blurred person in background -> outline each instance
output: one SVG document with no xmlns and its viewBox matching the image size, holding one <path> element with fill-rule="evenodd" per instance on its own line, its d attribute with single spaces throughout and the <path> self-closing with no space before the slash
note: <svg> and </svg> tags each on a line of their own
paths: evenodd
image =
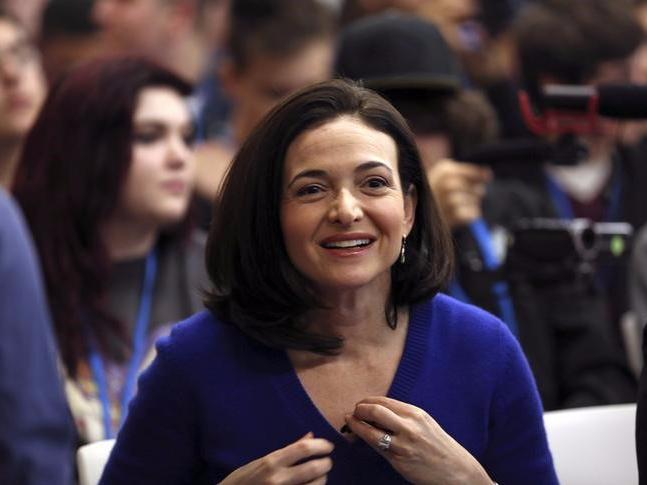
<svg viewBox="0 0 647 485">
<path fill-rule="evenodd" d="M 211 53 L 211 47 L 207 42 L 214 39 L 215 34 L 203 31 L 199 8 L 206 3 L 198 0 L 134 0 L 126 2 L 118 0 L 94 0 L 94 17 L 100 29 L 107 48 L 118 53 L 144 56 L 164 66 L 189 82 L 195 83 L 203 74 Z M 224 0 L 219 0 L 219 4 L 225 5 Z"/>
<path fill-rule="evenodd" d="M 92 0 L 49 0 L 43 11 L 41 30 L 38 43 L 46 75 L 50 83 L 76 63 L 103 55 L 105 50 L 96 25 L 92 18 Z"/>
<path fill-rule="evenodd" d="M 7 193 L 0 187 L 0 476 L 4 485 L 72 485 L 74 454 L 74 428 L 65 399 L 50 315 L 38 261 L 29 232 L 17 206 Z"/>
<path fill-rule="evenodd" d="M 164 66 L 193 85 L 195 89 L 191 102 L 198 141 L 211 138 L 221 133 L 229 108 L 229 103 L 217 79 L 216 72 L 220 61 L 222 42 L 226 32 L 230 0 L 128 0 L 95 0 L 93 14 L 101 33 L 105 48 L 110 51 L 143 56 Z"/>
<path fill-rule="evenodd" d="M 343 0 L 340 13 L 340 20 L 342 27 L 361 18 L 370 15 L 381 13 L 388 10 L 395 10 L 408 13 L 416 13 L 426 0 Z"/>
<path fill-rule="evenodd" d="M 457 270 L 454 281 L 446 290 L 455 296 L 484 308 L 502 318 L 518 336 L 535 375 L 545 409 L 621 402 L 634 399 L 635 382 L 627 367 L 623 353 L 613 338 L 603 305 L 572 282 L 560 282 L 547 287 L 532 285 L 525 275 L 512 278 L 504 272 L 506 231 L 514 222 L 513 218 L 501 218 L 501 207 L 521 212 L 536 203 L 532 197 L 516 195 L 517 182 L 493 180 L 491 171 L 483 165 L 456 161 L 494 142 L 497 134 L 496 114 L 481 93 L 462 87 L 463 72 L 457 57 L 435 24 L 420 17 L 390 12 L 380 15 L 369 16 L 347 26 L 341 33 L 336 65 L 338 73 L 363 82 L 389 99 L 410 124 L 423 160 L 426 174 L 444 216 L 452 229 L 457 251 Z"/>
<path fill-rule="evenodd" d="M 66 392 L 81 444 L 114 436 L 126 412 L 126 405 L 135 392 L 136 377 L 151 357 L 151 346 L 157 336 L 167 332 L 170 324 L 201 308 L 200 288 L 206 280 L 203 263 L 204 238 L 191 229 L 190 203 L 194 178 L 193 143 L 194 129 L 185 98 L 192 88 L 172 72 L 140 59 L 116 58 L 80 64 L 53 85 L 43 109 L 29 135 L 14 186 L 14 194 L 23 209 L 40 255 L 59 348 L 66 375 Z"/>
<path fill-rule="evenodd" d="M 225 132 L 216 139 L 200 146 L 197 153 L 197 192 L 204 207 L 203 223 L 207 224 L 213 199 L 235 152 L 260 120 L 273 106 L 290 94 L 303 87 L 331 77 L 337 26 L 337 13 L 319 0 L 232 0 L 225 54 L 219 67 L 219 79 L 231 103 L 231 111 Z"/>
<path fill-rule="evenodd" d="M 22 150 L 25 138 L 35 119 L 46 95 L 47 87 L 41 64 L 40 56 L 29 35 L 17 18 L 0 6 L 0 186 L 9 191 Z"/>
<path fill-rule="evenodd" d="M 518 70 L 516 64 L 515 45 L 510 32 L 510 25 L 519 10 L 527 0 L 346 0 L 343 5 L 341 19 L 343 26 L 365 16 L 386 11 L 398 11 L 415 15 L 428 19 L 438 26 L 449 45 L 459 58 L 464 68 L 462 75 L 462 82 L 465 86 L 478 88 L 488 99 L 496 111 L 500 128 L 500 137 L 515 138 L 528 136 L 529 132 L 525 126 L 518 104 L 517 92 L 518 88 Z M 505 174 L 511 171 L 510 167 L 506 167 Z M 501 172 L 501 167 L 497 167 L 497 172 Z"/>
<path fill-rule="evenodd" d="M 5 8 L 18 18 L 25 27 L 30 36 L 35 37 L 39 36 L 42 11 L 49 0 L 0 0 L 0 7 Z"/>
<path fill-rule="evenodd" d="M 645 34 L 636 18 L 631 2 L 623 0 L 546 0 L 528 4 L 514 21 L 512 31 L 517 45 L 519 65 L 524 89 L 534 114 L 542 117 L 547 111 L 543 89 L 550 84 L 593 86 L 603 83 L 627 83 L 631 81 L 631 57 L 644 40 Z M 647 166 L 644 162 L 645 148 L 625 146 L 621 137 L 620 121 L 597 116 L 587 120 L 584 113 L 568 123 L 557 116 L 550 130 L 538 130 L 539 137 L 559 147 L 559 142 L 573 149 L 577 156 L 571 157 L 567 165 L 558 162 L 559 148 L 546 164 L 529 167 L 517 176 L 523 183 L 523 190 L 536 196 L 538 203 L 525 217 L 546 217 L 567 220 L 582 218 L 595 222 L 627 222 L 637 231 L 647 220 L 647 203 L 644 187 L 647 180 Z M 589 285 L 591 291 L 607 302 L 615 336 L 619 339 L 619 322 L 628 309 L 627 259 L 619 258 L 613 262 L 599 261 Z"/>
</svg>

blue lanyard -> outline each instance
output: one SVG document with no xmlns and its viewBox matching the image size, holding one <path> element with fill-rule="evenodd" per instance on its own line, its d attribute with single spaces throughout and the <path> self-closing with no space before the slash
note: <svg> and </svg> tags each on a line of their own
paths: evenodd
<svg viewBox="0 0 647 485">
<path fill-rule="evenodd" d="M 128 364 L 126 378 L 122 389 L 120 403 L 120 419 L 117 430 L 125 420 L 127 413 L 127 405 L 133 394 L 138 373 L 145 350 L 145 341 L 150 319 L 157 262 L 156 252 L 154 248 L 148 255 L 146 259 L 144 279 L 135 328 L 133 336 L 133 349 L 131 358 Z M 92 372 L 95 379 L 102 408 L 102 415 L 106 439 L 114 437 L 112 426 L 107 378 L 103 361 L 94 341 L 91 337 L 88 342 L 90 346 L 89 361 Z"/>
<path fill-rule="evenodd" d="M 469 224 L 469 228 L 479 247 L 486 269 L 493 271 L 499 269 L 500 263 L 493 246 L 490 233 L 486 223 L 481 217 Z M 514 335 L 518 335 L 518 329 L 513 304 L 509 292 L 507 282 L 503 280 L 499 280 L 492 286 L 492 291 L 497 301 L 501 318 L 507 325 Z"/>
<path fill-rule="evenodd" d="M 545 181 L 549 196 L 560 218 L 572 220 L 576 218 L 572 204 L 565 192 L 547 172 L 545 175 Z M 620 207 L 622 190 L 622 186 L 620 174 L 616 173 L 613 177 L 611 183 L 611 195 L 606 217 L 606 221 L 614 221 L 620 217 Z"/>
</svg>

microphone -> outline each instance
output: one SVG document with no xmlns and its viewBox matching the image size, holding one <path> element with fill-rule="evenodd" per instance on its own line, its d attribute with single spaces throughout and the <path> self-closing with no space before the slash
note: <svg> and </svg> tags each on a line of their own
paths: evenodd
<svg viewBox="0 0 647 485">
<path fill-rule="evenodd" d="M 558 165 L 573 165 L 586 156 L 586 148 L 580 144 L 575 137 L 563 135 L 556 142 L 550 143 L 537 138 L 525 138 L 487 143 L 473 150 L 458 154 L 457 159 L 462 161 L 479 165 L 487 165 L 491 166 L 515 164 L 539 164 L 549 161 Z"/>
<path fill-rule="evenodd" d="M 610 83 L 593 86 L 548 84 L 543 88 L 541 104 L 544 108 L 563 111 L 594 113 L 604 117 L 620 119 L 647 119 L 647 85 Z"/>
</svg>

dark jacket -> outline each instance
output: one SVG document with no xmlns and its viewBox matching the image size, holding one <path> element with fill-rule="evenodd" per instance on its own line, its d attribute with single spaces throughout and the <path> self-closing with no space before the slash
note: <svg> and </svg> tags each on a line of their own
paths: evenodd
<svg viewBox="0 0 647 485">
<path fill-rule="evenodd" d="M 467 229 L 456 232 L 458 280 L 472 302 L 501 316 L 498 300 L 493 296 L 492 287 L 495 282 L 502 280 L 506 281 L 513 306 L 520 341 L 535 376 L 545 409 L 551 409 L 628 402 L 635 401 L 636 382 L 628 367 L 627 360 L 611 317 L 606 291 L 596 278 L 582 276 L 580 261 L 571 254 L 558 257 L 549 241 L 539 240 L 530 251 L 508 248 L 506 263 L 498 272 L 484 271 L 480 249 L 471 232 Z M 499 227 L 509 230 L 522 218 L 556 218 L 556 213 L 549 198 L 539 183 L 510 180 L 494 182 L 491 187 L 484 203 L 484 214 L 490 228 Z M 527 247 L 518 240 L 517 245 Z"/>
</svg>

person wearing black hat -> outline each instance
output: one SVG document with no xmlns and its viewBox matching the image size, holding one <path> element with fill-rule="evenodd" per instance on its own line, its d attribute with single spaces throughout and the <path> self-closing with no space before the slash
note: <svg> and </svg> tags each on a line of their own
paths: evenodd
<svg viewBox="0 0 647 485">
<path fill-rule="evenodd" d="M 496 130 L 495 118 L 485 100 L 476 93 L 466 93 L 462 88 L 464 74 L 461 66 L 438 28 L 432 23 L 413 15 L 390 12 L 367 17 L 352 24 L 341 35 L 336 64 L 336 70 L 339 75 L 353 79 L 361 79 L 366 86 L 381 93 L 394 104 L 409 122 L 416 135 L 427 173 L 446 220 L 452 228 L 463 226 L 481 216 L 481 200 L 492 174 L 486 167 L 452 161 L 448 158 L 455 152 L 467 150 L 473 145 L 494 137 Z M 474 114 L 476 120 L 461 119 L 460 112 L 466 109 Z M 452 136 L 459 131 L 461 136 Z"/>
<path fill-rule="evenodd" d="M 501 317 L 518 336 L 535 376 L 545 409 L 620 402 L 633 397 L 633 382 L 620 348 L 612 338 L 602 302 L 587 294 L 574 281 L 560 281 L 543 287 L 530 281 L 528 275 L 504 273 L 508 265 L 504 266 L 507 230 L 514 222 L 514 214 L 537 209 L 538 202 L 518 187 L 518 181 L 491 180 L 491 171 L 481 166 L 454 160 L 495 139 L 497 128 L 493 110 L 479 93 L 462 88 L 464 74 L 456 58 L 436 25 L 419 17 L 403 14 L 388 13 L 365 18 L 347 26 L 341 33 L 336 64 L 338 75 L 364 81 L 364 85 L 378 91 L 393 103 L 409 122 L 426 165 L 427 177 L 446 219 L 452 227 L 457 249 L 457 276 L 447 291 L 454 296 L 482 307 Z"/>
</svg>

